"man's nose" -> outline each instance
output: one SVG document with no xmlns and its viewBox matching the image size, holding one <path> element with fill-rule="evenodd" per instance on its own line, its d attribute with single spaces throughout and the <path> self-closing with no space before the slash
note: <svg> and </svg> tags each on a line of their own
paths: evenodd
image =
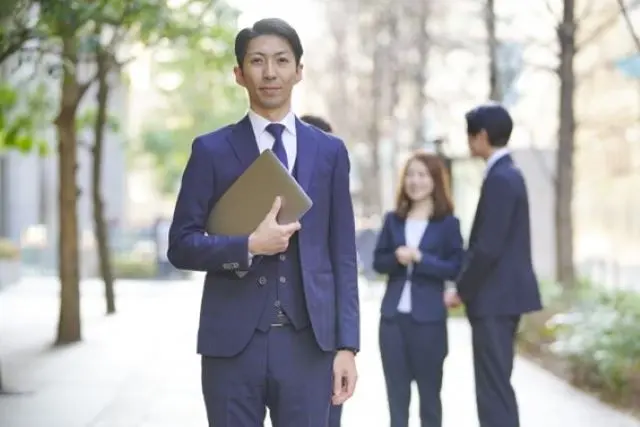
<svg viewBox="0 0 640 427">
<path fill-rule="evenodd" d="M 275 64 L 272 60 L 268 60 L 267 62 L 266 60 L 265 66 L 263 69 L 263 77 L 266 79 L 273 79 L 276 77 L 275 70 Z"/>
</svg>

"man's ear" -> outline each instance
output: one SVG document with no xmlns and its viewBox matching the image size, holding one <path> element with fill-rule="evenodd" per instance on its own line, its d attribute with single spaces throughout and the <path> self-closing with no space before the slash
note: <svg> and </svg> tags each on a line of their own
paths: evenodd
<svg viewBox="0 0 640 427">
<path fill-rule="evenodd" d="M 237 84 L 243 87 L 245 87 L 245 81 L 242 69 L 240 66 L 235 66 L 233 72 L 234 70 L 235 79 Z"/>
<path fill-rule="evenodd" d="M 299 64 L 298 64 L 296 72 L 296 84 L 300 82 L 302 79 L 303 73 L 302 75 L 303 68 L 303 64 L 301 63 Z"/>
</svg>

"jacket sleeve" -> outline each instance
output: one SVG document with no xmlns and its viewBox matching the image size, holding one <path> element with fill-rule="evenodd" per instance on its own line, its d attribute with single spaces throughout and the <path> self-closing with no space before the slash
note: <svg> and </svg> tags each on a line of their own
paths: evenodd
<svg viewBox="0 0 640 427">
<path fill-rule="evenodd" d="M 468 301 L 474 297 L 479 286 L 491 271 L 502 254 L 512 225 L 514 212 L 518 196 L 507 177 L 499 174 L 491 174 L 484 185 L 484 195 L 482 204 L 483 220 L 477 232 L 477 237 L 473 245 L 469 249 L 460 274 L 456 281 L 458 290 L 463 300 Z"/>
<path fill-rule="evenodd" d="M 397 261 L 395 254 L 396 247 L 391 229 L 392 213 L 386 213 L 383 225 L 378 237 L 374 253 L 373 267 L 375 271 L 381 274 L 389 275 L 398 271 L 405 267 Z"/>
<path fill-rule="evenodd" d="M 336 349 L 350 349 L 356 353 L 360 348 L 360 321 L 357 260 L 355 240 L 355 228 L 353 208 L 350 190 L 350 162 L 347 150 L 344 143 L 340 141 L 331 179 L 331 197 L 329 238 L 336 293 Z"/>
<path fill-rule="evenodd" d="M 459 220 L 452 216 L 447 218 L 446 233 L 447 237 L 446 244 L 446 248 L 442 257 L 435 256 L 427 253 L 422 253 L 422 258 L 420 262 L 414 265 L 414 274 L 422 275 L 432 277 L 446 281 L 453 280 L 457 277 L 460 271 L 464 254 L 463 241 L 461 233 Z"/>
<path fill-rule="evenodd" d="M 215 191 L 215 179 L 213 155 L 204 138 L 200 137 L 194 140 L 191 153 L 183 174 L 180 188 L 169 233 L 169 245 L 167 255 L 172 265 L 179 269 L 197 271 L 224 271 L 249 270 L 248 243 L 248 236 L 207 235 L 205 229 Z"/>
</svg>

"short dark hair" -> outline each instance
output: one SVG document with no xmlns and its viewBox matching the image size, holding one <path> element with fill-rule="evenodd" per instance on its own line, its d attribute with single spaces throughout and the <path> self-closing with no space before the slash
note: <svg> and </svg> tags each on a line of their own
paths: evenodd
<svg viewBox="0 0 640 427">
<path fill-rule="evenodd" d="M 432 178 L 434 187 L 432 192 L 433 206 L 432 220 L 439 220 L 454 213 L 454 206 L 451 195 L 449 177 L 444 163 L 440 156 L 429 153 L 423 150 L 416 150 L 406 162 L 403 168 L 396 199 L 396 203 L 395 214 L 401 218 L 405 219 L 410 211 L 413 203 L 407 194 L 405 186 L 405 178 L 410 164 L 414 161 L 420 161 L 427 169 Z"/>
<path fill-rule="evenodd" d="M 480 106 L 466 113 L 465 117 L 467 125 L 467 135 L 475 136 L 483 130 L 487 133 L 489 144 L 493 147 L 503 147 L 507 145 L 510 139 L 513 128 L 513 121 L 510 115 L 506 109 L 500 105 L 496 104 L 489 104 Z"/>
<path fill-rule="evenodd" d="M 272 35 L 280 37 L 286 40 L 290 45 L 294 55 L 297 65 L 299 65 L 303 54 L 303 49 L 301 41 L 298 34 L 294 28 L 285 21 L 279 18 L 265 18 L 254 23 L 252 27 L 248 27 L 241 30 L 236 36 L 234 49 L 237 63 L 241 68 L 247 52 L 248 45 L 254 38 L 265 35 Z"/>
<path fill-rule="evenodd" d="M 326 120 L 318 116 L 312 115 L 304 115 L 299 118 L 303 121 L 320 129 L 325 132 L 329 133 L 333 133 L 332 127 Z"/>
</svg>

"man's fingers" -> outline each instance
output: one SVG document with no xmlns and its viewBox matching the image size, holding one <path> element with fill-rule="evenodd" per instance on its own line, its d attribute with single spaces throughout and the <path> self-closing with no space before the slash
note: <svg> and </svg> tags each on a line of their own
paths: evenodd
<svg viewBox="0 0 640 427">
<path fill-rule="evenodd" d="M 292 222 L 294 223 L 287 224 L 282 226 L 282 231 L 283 229 L 284 233 L 290 235 L 294 233 L 299 230 L 300 230 L 301 226 L 302 225 L 298 222 Z"/>
<path fill-rule="evenodd" d="M 342 385 L 343 377 L 340 375 L 336 375 L 336 373 L 334 373 L 333 380 L 333 397 L 334 401 L 339 401 L 342 397 Z M 339 404 L 341 403 L 337 403 L 335 404 Z"/>
<path fill-rule="evenodd" d="M 346 398 L 345 400 L 351 397 L 355 391 L 357 379 L 357 375 L 355 371 L 351 371 L 346 377 Z"/>
</svg>

